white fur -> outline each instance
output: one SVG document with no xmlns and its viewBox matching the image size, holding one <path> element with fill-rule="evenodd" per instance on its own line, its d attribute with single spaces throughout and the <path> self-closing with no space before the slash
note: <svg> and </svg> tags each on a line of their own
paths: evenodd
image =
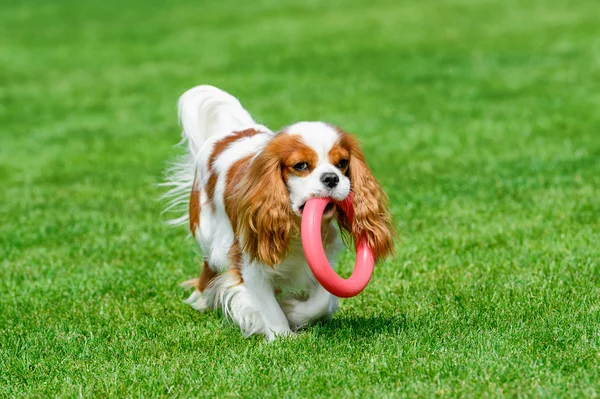
<svg viewBox="0 0 600 399">
<path fill-rule="evenodd" d="M 215 87 L 207 85 L 201 85 L 188 90 L 180 97 L 178 105 L 180 123 L 183 127 L 183 134 L 189 145 L 190 153 L 195 158 L 205 142 L 211 137 L 224 135 L 237 130 L 241 130 L 255 125 L 253 118 L 241 105 L 237 99 L 229 94 Z"/>
<path fill-rule="evenodd" d="M 288 258 L 274 268 L 252 261 L 245 253 L 241 269 L 242 281 L 237 270 L 232 270 L 228 254 L 235 237 L 224 206 L 226 173 L 236 161 L 246 156 L 259 153 L 275 135 L 268 128 L 257 124 L 236 98 L 212 86 L 198 86 L 184 93 L 179 101 L 179 115 L 189 154 L 179 165 L 167 184 L 170 188 L 171 206 L 186 205 L 195 178 L 200 190 L 201 211 L 199 228 L 193 233 L 211 269 L 219 274 L 204 292 L 194 291 L 185 302 L 198 310 L 220 307 L 225 315 L 237 324 L 244 335 L 262 334 L 271 340 L 277 336 L 291 334 L 293 329 L 300 328 L 319 318 L 330 317 L 337 308 L 337 300 L 317 283 L 307 264 L 298 237 L 291 239 Z M 299 135 L 305 143 L 317 153 L 319 160 L 317 167 L 306 177 L 289 179 L 290 202 L 295 212 L 309 198 L 317 196 L 330 196 L 341 201 L 350 193 L 350 182 L 328 159 L 328 152 L 338 140 L 338 133 L 328 125 L 320 122 L 303 122 L 288 127 L 285 132 Z M 261 133 L 253 136 L 236 140 L 220 154 L 212 165 L 207 164 L 215 142 L 227 135 L 252 127 Z M 341 246 L 336 229 L 330 225 L 323 235 L 332 243 L 324 248 L 332 265 Z M 205 189 L 211 170 L 218 174 L 212 205 L 208 203 Z M 324 187 L 319 178 L 326 172 L 336 173 L 341 180 L 334 190 Z M 188 220 L 189 214 L 175 219 L 179 223 Z M 282 298 L 276 298 L 275 290 L 282 290 Z M 297 298 L 304 295 L 306 300 L 302 301 Z"/>
<path fill-rule="evenodd" d="M 194 291 L 184 302 L 188 304 L 193 308 L 198 311 L 202 311 L 206 310 L 207 306 L 206 302 L 201 292 L 197 290 L 194 290 Z"/>
<path fill-rule="evenodd" d="M 306 203 L 308 199 L 315 197 L 330 197 L 338 201 L 346 198 L 350 192 L 350 180 L 345 176 L 335 167 L 328 162 L 320 160 L 316 168 L 306 177 L 292 176 L 288 179 L 287 185 L 290 190 L 290 200 L 292 209 L 296 214 L 301 215 L 300 207 Z M 324 186 L 320 179 L 324 173 L 335 173 L 340 180 L 337 186 L 332 189 Z"/>
<path fill-rule="evenodd" d="M 320 160 L 326 160 L 329 152 L 339 139 L 339 136 L 336 130 L 326 123 L 320 122 L 299 122 L 288 127 L 284 130 L 289 134 L 298 135 L 302 138 L 303 142 L 313 149 L 318 155 Z"/>
<path fill-rule="evenodd" d="M 321 318 L 329 318 L 338 308 L 338 299 L 330 294 L 320 285 L 314 285 L 311 289 L 308 299 L 304 302 L 291 297 L 282 301 L 282 308 L 283 308 L 290 327 L 294 329 L 299 329 L 307 326 L 312 322 Z"/>
<path fill-rule="evenodd" d="M 207 290 L 202 293 L 210 307 L 220 307 L 226 317 L 230 319 L 239 326 L 244 336 L 249 336 L 255 334 L 265 334 L 271 339 L 275 338 L 273 334 L 269 335 L 263 319 L 262 307 L 262 303 L 257 301 L 248 288 L 248 284 L 240 284 L 239 279 L 230 272 L 225 272 L 216 277 Z"/>
</svg>

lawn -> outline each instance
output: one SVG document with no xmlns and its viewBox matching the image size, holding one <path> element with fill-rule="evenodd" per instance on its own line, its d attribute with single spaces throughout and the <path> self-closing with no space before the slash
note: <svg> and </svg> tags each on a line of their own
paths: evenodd
<svg viewBox="0 0 600 399">
<path fill-rule="evenodd" d="M 0 14 L 0 397 L 239 397 L 594 397 L 600 394 L 600 6 L 597 0 L 309 1 L 38 1 L 2 0 Z M 176 100 L 184 90 L 206 82 L 235 93 L 259 121 L 275 129 L 297 120 L 326 120 L 358 135 L 371 166 L 390 197 L 392 212 L 401 234 L 395 257 L 377 266 L 371 285 L 358 297 L 341 301 L 341 311 L 329 322 L 323 322 L 291 339 L 268 343 L 257 337 L 246 339 L 217 312 L 200 314 L 181 302 L 187 295 L 177 284 L 198 274 L 199 252 L 185 229 L 166 226 L 160 198 L 162 171 L 179 151 Z M 347 251 L 338 266 L 347 275 L 354 261 Z"/>
</svg>

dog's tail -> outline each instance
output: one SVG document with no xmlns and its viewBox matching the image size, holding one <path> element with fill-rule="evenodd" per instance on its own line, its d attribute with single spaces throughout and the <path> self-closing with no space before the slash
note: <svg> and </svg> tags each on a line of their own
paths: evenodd
<svg viewBox="0 0 600 399">
<path fill-rule="evenodd" d="M 197 176 L 200 171 L 197 164 L 198 156 L 206 142 L 211 138 L 222 136 L 251 127 L 257 126 L 253 119 L 236 98 L 229 94 L 215 87 L 207 85 L 201 85 L 188 90 L 180 98 L 178 104 L 179 121 L 182 128 L 182 144 L 187 143 L 188 150 L 186 154 L 176 160 L 166 174 L 166 182 L 160 185 L 170 188 L 162 197 L 167 200 L 165 212 L 177 212 L 180 216 L 170 220 L 169 223 L 175 225 L 184 224 L 189 220 L 188 205 L 189 198 L 195 179 L 202 181 L 202 176 Z"/>
<path fill-rule="evenodd" d="M 213 136 L 221 136 L 256 125 L 253 119 L 236 98 L 229 94 L 215 87 L 207 85 L 201 85 L 188 90 L 180 97 L 178 105 L 180 123 L 183 129 L 183 137 L 188 143 L 190 153 L 195 158 L 206 141 Z"/>
</svg>

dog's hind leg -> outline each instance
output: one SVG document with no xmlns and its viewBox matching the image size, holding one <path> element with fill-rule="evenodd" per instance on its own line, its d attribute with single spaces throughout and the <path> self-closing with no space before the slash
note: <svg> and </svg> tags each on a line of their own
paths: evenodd
<svg viewBox="0 0 600 399">
<path fill-rule="evenodd" d="M 181 283 L 181 286 L 185 288 L 195 288 L 194 292 L 184 302 L 188 304 L 197 311 L 203 311 L 210 307 L 211 309 L 215 305 L 211 303 L 207 303 L 203 293 L 216 276 L 218 274 L 213 271 L 205 260 L 203 264 L 203 267 L 199 278 L 192 279 Z"/>
</svg>

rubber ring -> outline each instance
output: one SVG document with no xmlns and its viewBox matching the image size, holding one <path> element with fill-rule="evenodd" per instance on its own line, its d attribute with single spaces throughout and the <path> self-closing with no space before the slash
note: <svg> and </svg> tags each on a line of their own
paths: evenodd
<svg viewBox="0 0 600 399">
<path fill-rule="evenodd" d="M 356 261 L 352 275 L 347 279 L 340 277 L 333 269 L 328 261 L 323 248 L 321 233 L 321 221 L 326 206 L 334 200 L 330 198 L 314 198 L 307 201 L 302 214 L 301 233 L 302 246 L 309 266 L 318 282 L 329 292 L 338 297 L 346 298 L 355 296 L 362 292 L 369 282 L 373 272 L 375 262 L 373 252 L 368 245 L 366 238 L 361 238 L 356 246 Z M 353 208 L 350 196 L 338 204 L 351 223 L 353 218 Z"/>
</svg>

